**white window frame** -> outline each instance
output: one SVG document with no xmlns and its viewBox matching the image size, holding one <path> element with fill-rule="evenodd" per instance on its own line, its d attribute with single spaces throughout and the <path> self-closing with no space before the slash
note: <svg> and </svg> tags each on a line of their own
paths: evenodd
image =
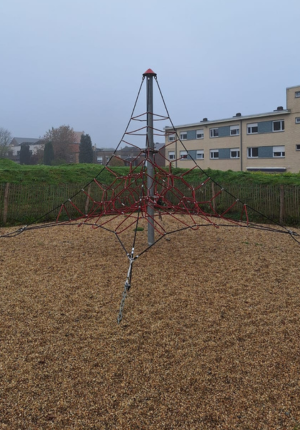
<svg viewBox="0 0 300 430">
<path fill-rule="evenodd" d="M 300 91 L 295 91 L 295 98 L 300 98 Z"/>
<path fill-rule="evenodd" d="M 230 136 L 239 136 L 240 126 L 238 125 L 233 125 L 235 126 L 230 126 Z"/>
<path fill-rule="evenodd" d="M 204 129 L 198 129 L 200 130 L 196 130 L 196 139 L 203 139 L 204 137 Z"/>
<path fill-rule="evenodd" d="M 218 132 L 219 128 L 211 128 L 209 129 L 210 133 L 210 138 L 217 138 L 219 137 L 219 133 Z"/>
<path fill-rule="evenodd" d="M 168 134 L 168 141 L 171 142 L 176 140 L 176 134 L 174 133 L 170 134 Z"/>
<path fill-rule="evenodd" d="M 204 159 L 204 150 L 197 150 L 196 153 L 196 159 L 198 160 L 200 159 Z"/>
<path fill-rule="evenodd" d="M 273 158 L 284 158 L 285 156 L 285 147 L 284 145 L 282 146 L 273 146 Z M 275 155 L 276 154 L 278 155 Z"/>
<path fill-rule="evenodd" d="M 296 151 L 300 151 L 300 144 L 296 144 Z"/>
<path fill-rule="evenodd" d="M 102 164 L 103 162 L 103 156 L 97 156 L 97 162 Z"/>
<path fill-rule="evenodd" d="M 296 117 L 295 120 L 295 122 L 296 124 L 300 124 L 300 117 Z"/>
<path fill-rule="evenodd" d="M 257 134 L 258 132 L 258 123 L 251 123 L 247 124 L 247 134 Z M 253 128 L 257 128 L 257 131 L 253 131 Z"/>
<path fill-rule="evenodd" d="M 247 158 L 258 158 L 258 147 L 248 147 L 247 150 Z M 253 149 L 257 149 L 257 155 L 253 156 Z"/>
<path fill-rule="evenodd" d="M 168 159 L 171 160 L 175 160 L 175 151 L 169 151 L 168 154 Z"/>
<path fill-rule="evenodd" d="M 181 132 L 180 135 L 180 140 L 187 140 L 187 132 L 185 131 L 183 132 Z"/>
<path fill-rule="evenodd" d="M 233 148 L 235 149 L 230 149 L 230 158 L 233 159 L 239 159 L 240 157 L 240 149 L 238 148 Z M 231 154 L 235 152 L 238 153 L 237 156 L 234 156 Z"/>
<path fill-rule="evenodd" d="M 283 132 L 284 130 L 284 120 L 274 120 L 276 121 L 272 121 L 272 132 Z M 274 127 L 275 123 L 279 123 L 280 127 L 279 130 L 275 130 Z"/>
<path fill-rule="evenodd" d="M 210 159 L 212 160 L 219 159 L 219 150 L 217 149 L 211 149 L 210 152 Z M 213 154 L 217 154 L 217 156 L 216 156 Z"/>
<path fill-rule="evenodd" d="M 188 154 L 187 151 L 182 151 L 184 150 L 180 151 L 180 159 L 187 159 L 188 158 Z"/>
</svg>

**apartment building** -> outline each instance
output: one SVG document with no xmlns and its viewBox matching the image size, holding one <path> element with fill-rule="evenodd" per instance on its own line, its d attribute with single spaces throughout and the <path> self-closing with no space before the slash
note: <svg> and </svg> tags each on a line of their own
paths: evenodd
<svg viewBox="0 0 300 430">
<path fill-rule="evenodd" d="M 286 88 L 286 110 L 281 105 L 271 112 L 243 116 L 240 112 L 230 118 L 209 121 L 206 117 L 198 123 L 175 126 L 176 131 L 171 127 L 165 127 L 166 151 L 166 156 L 176 167 L 189 168 L 194 166 L 193 159 L 204 169 L 208 168 L 222 170 L 247 171 L 284 172 L 298 173 L 300 169 L 300 86 Z"/>
</svg>

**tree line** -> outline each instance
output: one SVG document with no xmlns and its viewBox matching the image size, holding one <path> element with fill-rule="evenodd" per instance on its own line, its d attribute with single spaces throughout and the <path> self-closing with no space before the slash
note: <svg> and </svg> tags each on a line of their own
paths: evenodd
<svg viewBox="0 0 300 430">
<path fill-rule="evenodd" d="M 55 165 L 76 162 L 75 157 L 76 149 L 75 145 L 76 137 L 74 130 L 69 126 L 64 125 L 57 128 L 52 128 L 48 130 L 40 141 L 44 149 L 39 149 L 33 154 L 28 143 L 21 144 L 20 153 L 20 164 L 36 164 Z M 91 139 L 89 135 L 83 133 L 81 136 L 79 146 L 79 163 L 93 163 L 93 157 L 94 157 Z M 10 156 L 11 149 L 9 145 L 11 143 L 12 139 L 11 133 L 7 130 L 0 127 L 0 158 L 6 158 Z"/>
</svg>

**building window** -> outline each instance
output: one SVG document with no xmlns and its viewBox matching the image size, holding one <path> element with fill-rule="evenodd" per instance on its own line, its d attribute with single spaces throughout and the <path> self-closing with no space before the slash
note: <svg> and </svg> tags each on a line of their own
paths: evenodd
<svg viewBox="0 0 300 430">
<path fill-rule="evenodd" d="M 254 124 L 248 124 L 247 127 L 247 134 L 253 134 L 258 133 L 258 124 L 256 123 L 252 123 Z"/>
<path fill-rule="evenodd" d="M 240 158 L 240 150 L 238 149 L 231 149 L 230 152 L 230 158 Z"/>
<path fill-rule="evenodd" d="M 235 126 L 230 126 L 230 135 L 233 136 L 237 135 L 238 137 L 239 133 L 239 125 Z"/>
<path fill-rule="evenodd" d="M 296 91 L 295 94 L 295 98 L 300 98 L 300 91 Z"/>
<path fill-rule="evenodd" d="M 273 132 L 284 131 L 284 120 L 279 120 L 277 121 L 273 121 L 272 124 L 272 130 Z"/>
<path fill-rule="evenodd" d="M 199 139 L 203 139 L 204 137 L 204 130 L 202 129 L 198 130 L 196 132 L 196 138 Z"/>
<path fill-rule="evenodd" d="M 295 122 L 296 124 L 300 124 L 300 117 L 296 117 L 295 120 Z"/>
<path fill-rule="evenodd" d="M 181 132 L 180 135 L 180 139 L 183 140 L 187 140 L 187 132 Z"/>
<path fill-rule="evenodd" d="M 103 157 L 101 156 L 97 156 L 97 162 L 102 164 L 103 161 Z"/>
<path fill-rule="evenodd" d="M 273 157 L 278 158 L 278 157 L 280 158 L 285 157 L 285 146 L 274 146 L 273 149 Z"/>
<path fill-rule="evenodd" d="M 169 134 L 168 137 L 168 141 L 171 142 L 176 140 L 176 134 Z"/>
<path fill-rule="evenodd" d="M 196 159 L 204 159 L 204 150 L 197 150 L 196 155 Z"/>
<path fill-rule="evenodd" d="M 256 147 L 251 147 L 253 148 L 248 148 L 248 158 L 257 158 L 258 156 L 258 148 Z"/>
<path fill-rule="evenodd" d="M 175 158 L 175 152 L 173 151 L 169 151 L 168 154 L 169 160 L 174 160 Z"/>
<path fill-rule="evenodd" d="M 187 151 L 180 151 L 180 159 L 187 159 Z"/>
<path fill-rule="evenodd" d="M 300 144 L 296 144 L 296 150 L 299 151 L 300 151 Z"/>
<path fill-rule="evenodd" d="M 211 128 L 210 131 L 210 137 L 213 138 L 218 137 L 219 135 L 219 133 L 218 128 Z"/>
<path fill-rule="evenodd" d="M 210 150 L 210 159 L 218 159 L 219 157 L 219 150 Z"/>
</svg>

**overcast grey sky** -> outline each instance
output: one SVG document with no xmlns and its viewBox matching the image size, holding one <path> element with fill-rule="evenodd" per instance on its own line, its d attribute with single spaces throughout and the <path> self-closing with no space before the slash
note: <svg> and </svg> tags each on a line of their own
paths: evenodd
<svg viewBox="0 0 300 430">
<path fill-rule="evenodd" d="M 50 128 L 65 124 L 91 135 L 93 143 L 100 147 L 116 146 L 127 124 L 143 73 L 150 67 L 155 71 L 174 124 L 182 124 L 196 122 L 207 116 L 210 120 L 230 117 L 237 112 L 248 114 L 271 111 L 280 105 L 286 106 L 285 87 L 300 84 L 300 57 L 299 53 L 300 31 L 300 0 L 250 0 L 154 0 L 150 1 L 126 0 L 0 0 L 0 54 L 1 68 L 0 91 L 0 126 L 8 129 L 14 137 L 40 137 Z"/>
</svg>

